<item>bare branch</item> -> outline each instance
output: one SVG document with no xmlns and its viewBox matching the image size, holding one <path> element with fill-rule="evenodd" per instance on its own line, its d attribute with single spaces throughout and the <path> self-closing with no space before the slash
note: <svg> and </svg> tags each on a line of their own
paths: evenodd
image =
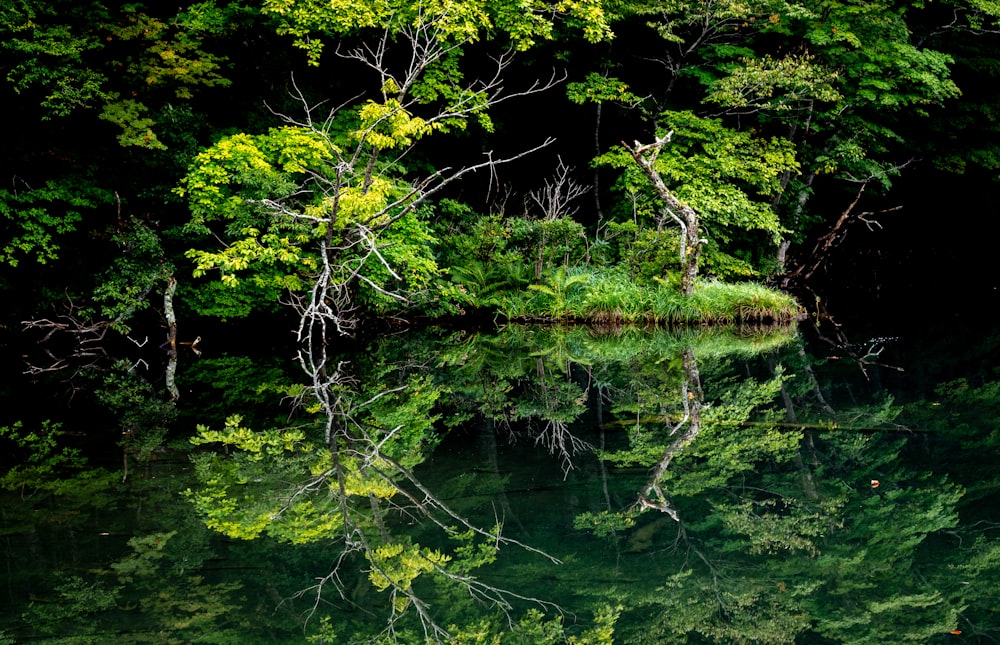
<svg viewBox="0 0 1000 645">
<path fill-rule="evenodd" d="M 869 217 L 886 213 L 896 212 L 902 209 L 901 205 L 877 211 L 866 211 L 859 213 L 854 212 L 862 197 L 870 179 L 861 183 L 855 196 L 834 223 L 828 232 L 818 238 L 813 248 L 805 259 L 792 271 L 788 273 L 784 280 L 786 284 L 793 281 L 807 282 L 828 260 L 833 249 L 843 242 L 847 235 L 850 224 L 856 221 L 862 221 L 871 231 L 875 225 L 881 229 L 881 224 Z"/>
<path fill-rule="evenodd" d="M 544 179 L 544 187 L 529 192 L 527 198 L 532 203 L 539 207 L 543 214 L 544 219 L 552 221 L 560 217 L 571 216 L 578 210 L 578 206 L 571 206 L 572 202 L 590 191 L 590 187 L 578 183 L 570 175 L 573 169 L 565 164 L 561 157 L 557 157 L 558 162 L 554 176 L 550 179 Z"/>
<path fill-rule="evenodd" d="M 563 473 L 565 478 L 573 468 L 573 459 L 578 453 L 594 450 L 593 445 L 573 435 L 565 421 L 557 420 L 549 420 L 542 431 L 535 438 L 535 444 L 544 446 L 552 455 L 560 457 Z"/>
</svg>

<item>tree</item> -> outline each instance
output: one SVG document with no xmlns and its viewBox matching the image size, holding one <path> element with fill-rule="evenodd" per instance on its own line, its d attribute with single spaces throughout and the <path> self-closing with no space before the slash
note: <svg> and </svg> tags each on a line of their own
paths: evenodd
<svg viewBox="0 0 1000 645">
<path fill-rule="evenodd" d="M 305 426 L 254 431 L 232 416 L 222 431 L 201 427 L 197 442 L 233 446 L 232 457 L 210 452 L 198 457 L 198 472 L 206 485 L 190 494 L 211 528 L 248 540 L 264 532 L 295 543 L 334 538 L 341 546 L 340 564 L 358 557 L 368 564 L 370 585 L 389 594 L 384 635 L 393 637 L 411 614 L 424 639 L 438 642 L 452 636 L 417 590 L 417 578 L 461 585 L 469 594 L 507 612 L 514 594 L 476 580 L 469 571 L 492 559 L 499 546 L 519 543 L 501 535 L 501 525 L 483 529 L 464 520 L 425 488 L 411 473 L 433 439 L 431 406 L 441 391 L 420 378 L 368 392 L 326 349 L 333 335 L 351 333 L 357 325 L 359 299 L 371 302 L 405 301 L 437 272 L 421 210 L 430 197 L 464 176 L 519 158 L 486 158 L 463 167 L 435 169 L 419 179 L 403 163 L 409 152 L 423 137 L 465 128 L 472 119 L 489 129 L 488 108 L 512 97 L 533 94 L 553 85 L 557 76 L 515 92 L 505 90 L 502 79 L 515 51 L 550 33 L 552 26 L 541 2 L 524 13 L 477 2 L 332 6 L 306 3 L 265 3 L 265 11 L 280 16 L 282 32 L 294 35 L 312 64 L 320 64 L 322 35 L 335 36 L 373 28 L 382 31 L 352 47 L 341 45 L 335 55 L 373 71 L 379 85 L 371 96 L 353 105 L 330 109 L 310 100 L 293 82 L 302 115 L 277 114 L 286 124 L 263 135 L 238 134 L 224 138 L 198 156 L 178 192 L 187 199 L 193 215 L 188 232 L 225 240 L 222 250 L 191 249 L 199 273 L 221 269 L 223 282 L 238 287 L 241 273 L 260 288 L 291 291 L 299 317 L 299 361 L 307 382 L 294 393 L 316 421 Z M 449 554 L 392 534 L 389 515 L 415 511 L 459 544 Z M 491 72 L 467 82 L 457 65 L 466 47 L 496 27 L 508 37 L 507 50 L 493 59 Z M 596 4 L 566 3 L 562 6 L 601 36 L 603 19 Z M 343 597 L 348 598 L 338 565 L 311 590 L 318 606 L 328 583 Z"/>
<path fill-rule="evenodd" d="M 669 142 L 673 134 L 672 130 L 652 144 L 637 145 L 634 149 L 623 143 L 623 145 L 643 170 L 652 184 L 656 193 L 664 203 L 663 212 L 671 217 L 680 226 L 679 250 L 681 274 L 680 288 L 682 294 L 688 296 L 693 293 L 699 265 L 701 241 L 699 233 L 699 215 L 693 208 L 679 201 L 665 184 L 654 164 L 663 145 Z"/>
<path fill-rule="evenodd" d="M 336 36 L 366 29 L 382 29 L 353 48 L 342 44 L 335 55 L 371 71 L 379 83 L 370 98 L 344 109 L 322 108 L 296 89 L 303 116 L 279 115 L 288 125 L 258 141 L 243 135 L 223 141 L 199 157 L 179 192 L 187 197 L 195 217 L 188 230 L 207 232 L 205 225 L 216 219 L 228 221 L 228 247 L 220 253 L 192 251 L 200 273 L 216 267 L 227 273 L 225 280 L 236 282 L 230 270 L 279 262 L 298 264 L 312 275 L 298 306 L 310 329 L 348 333 L 353 327 L 356 284 L 374 300 L 408 300 L 404 292 L 419 290 L 438 269 L 425 250 L 432 239 L 419 219 L 421 205 L 447 185 L 467 175 L 511 161 L 491 156 L 461 168 L 441 168 L 420 179 L 407 179 L 404 159 L 412 147 L 427 135 L 465 129 L 471 120 L 490 129 L 489 108 L 509 99 L 537 93 L 555 84 L 557 76 L 515 92 L 503 88 L 504 76 L 515 52 L 531 45 L 536 39 L 550 37 L 552 24 L 542 13 L 544 2 L 515 13 L 480 2 L 449 3 L 439 7 L 403 2 L 376 6 L 321 7 L 306 3 L 266 3 L 264 11 L 280 17 L 280 32 L 296 36 L 295 45 L 306 49 L 310 63 L 319 66 L 324 34 Z M 495 28 L 507 38 L 507 50 L 492 59 L 492 69 L 484 69 L 482 76 L 466 81 L 458 65 L 467 48 Z M 607 32 L 598 4 L 565 3 L 554 8 L 581 22 L 589 38 L 603 37 Z M 230 195 L 224 186 L 234 179 L 250 190 L 242 195 Z M 244 206 L 256 212 L 256 219 L 236 216 Z M 417 243 L 408 252 L 401 245 L 407 238 Z M 281 170 L 273 173 L 270 165 L 280 158 Z M 397 61 L 395 49 L 410 53 Z M 304 252 L 305 243 L 318 245 Z"/>
<path fill-rule="evenodd" d="M 663 121 L 672 128 L 651 144 L 622 145 L 642 171 L 662 205 L 654 220 L 658 232 L 671 220 L 680 227 L 679 246 L 682 294 L 692 294 L 699 267 L 702 246 L 713 238 L 718 247 L 729 240 L 733 230 L 759 230 L 776 237 L 783 230 L 769 203 L 762 199 L 780 191 L 780 176 L 797 168 L 792 148 L 787 141 L 776 138 L 765 140 L 753 137 L 750 133 L 728 129 L 718 121 L 699 118 L 690 113 L 667 113 L 662 114 Z M 622 167 L 623 154 L 613 151 L 600 159 L 601 163 Z M 638 190 L 635 178 L 626 171 L 622 181 L 626 190 Z M 673 146 L 668 154 L 661 156 L 662 147 L 671 142 L 675 133 L 681 141 Z M 702 238 L 702 227 L 711 238 Z"/>
<path fill-rule="evenodd" d="M 628 34 L 634 65 L 622 66 L 620 51 L 602 60 L 604 67 L 621 73 L 598 83 L 592 78 L 574 87 L 575 98 L 628 106 L 630 121 L 651 121 L 665 110 L 690 110 L 700 117 L 719 118 L 733 130 L 779 136 L 794 146 L 796 166 L 782 171 L 779 189 L 769 194 L 782 228 L 770 239 L 751 242 L 762 251 L 754 263 L 756 270 L 788 272 L 797 279 L 823 263 L 852 223 L 865 222 L 874 227 L 875 215 L 895 210 L 848 208 L 846 220 L 814 199 L 817 192 L 851 202 L 859 186 L 867 186 L 866 201 L 889 190 L 896 175 L 926 149 L 921 142 L 945 106 L 956 105 L 960 89 L 951 75 L 955 64 L 947 38 L 957 32 L 985 39 L 998 18 L 994 7 L 979 3 L 951 2 L 947 9 L 922 5 L 896 7 L 890 3 L 867 3 L 863 8 L 849 2 L 727 2 L 691 3 L 656 0 L 608 5 L 615 29 Z M 788 265 L 789 248 L 825 233 L 826 238 L 810 252 L 811 244 L 794 252 L 795 262 Z M 657 137 L 674 127 L 665 123 Z"/>
<path fill-rule="evenodd" d="M 42 149 L 41 154 L 23 153 L 25 163 L 10 169 L 12 182 L 0 194 L 0 210 L 16 232 L 3 238 L 2 261 L 14 265 L 25 256 L 47 263 L 57 258 L 62 238 L 83 226 L 89 231 L 100 227 L 89 222 L 101 208 L 117 202 L 120 221 L 122 200 L 132 197 L 110 172 L 114 162 L 107 158 L 103 168 L 94 168 L 94 153 L 104 145 L 72 131 L 73 126 L 100 132 L 111 123 L 114 145 L 144 152 L 163 151 L 175 141 L 168 122 L 180 116 L 201 90 L 229 87 L 227 57 L 214 51 L 218 38 L 232 33 L 247 11 L 235 3 L 220 7 L 213 2 L 196 3 L 171 13 L 137 3 L 110 9 L 96 2 L 25 2 L 4 8 L 0 14 L 0 32 L 8 86 L 13 92 L 12 101 L 24 128 L 10 142 L 14 148 Z"/>
</svg>

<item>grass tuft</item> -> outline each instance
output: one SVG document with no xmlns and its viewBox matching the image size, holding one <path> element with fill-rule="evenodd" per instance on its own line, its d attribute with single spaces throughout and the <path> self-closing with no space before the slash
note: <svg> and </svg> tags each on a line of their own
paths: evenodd
<svg viewBox="0 0 1000 645">
<path fill-rule="evenodd" d="M 690 297 L 682 296 L 676 285 L 666 280 L 638 281 L 623 272 L 611 270 L 589 271 L 560 268 L 542 275 L 542 280 L 523 289 L 507 289 L 491 293 L 491 302 L 482 304 L 495 305 L 500 315 L 509 320 L 534 321 L 572 321 L 612 327 L 629 324 L 714 324 L 719 325 L 785 323 L 801 317 L 802 309 L 791 295 L 751 282 L 732 284 L 710 279 L 699 283 Z"/>
</svg>

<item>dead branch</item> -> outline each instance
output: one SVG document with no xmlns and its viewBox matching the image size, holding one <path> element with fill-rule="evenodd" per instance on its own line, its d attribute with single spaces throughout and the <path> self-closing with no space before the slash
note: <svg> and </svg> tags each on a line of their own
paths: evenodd
<svg viewBox="0 0 1000 645">
<path fill-rule="evenodd" d="M 79 308 L 67 294 L 65 313 L 49 318 L 21 321 L 23 331 L 36 330 L 44 334 L 37 342 L 51 361 L 46 365 L 28 364 L 25 370 L 26 374 L 36 375 L 44 373 L 60 371 L 72 365 L 79 367 L 94 367 L 109 357 L 103 344 L 112 321 L 91 321 L 80 306 Z M 43 346 L 57 337 L 68 338 L 72 347 L 56 353 L 49 348 Z"/>
<path fill-rule="evenodd" d="M 803 283 L 808 282 L 815 273 L 827 263 L 833 250 L 846 239 L 850 225 L 856 222 L 862 222 L 871 230 L 876 226 L 881 229 L 881 224 L 870 217 L 898 211 L 902 209 L 902 205 L 875 211 L 866 211 L 855 213 L 855 209 L 860 201 L 870 180 L 862 182 L 855 196 L 834 223 L 828 232 L 818 238 L 811 251 L 801 263 L 784 277 L 782 285 L 787 286 L 795 282 Z"/>
<path fill-rule="evenodd" d="M 579 207 L 570 204 L 590 191 L 590 187 L 578 183 L 571 176 L 572 168 L 566 165 L 561 157 L 557 157 L 558 163 L 552 179 L 544 179 L 544 187 L 528 192 L 526 204 L 534 204 L 541 210 L 544 219 L 550 221 L 575 214 Z"/>
</svg>

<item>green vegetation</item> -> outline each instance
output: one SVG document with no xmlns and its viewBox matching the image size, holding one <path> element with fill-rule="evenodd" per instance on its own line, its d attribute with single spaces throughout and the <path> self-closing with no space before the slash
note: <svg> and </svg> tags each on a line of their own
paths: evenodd
<svg viewBox="0 0 1000 645">
<path fill-rule="evenodd" d="M 800 316 L 801 309 L 793 297 L 756 283 L 724 283 L 717 281 L 702 281 L 688 297 L 664 279 L 644 283 L 633 280 L 620 273 L 569 273 L 561 268 L 546 274 L 542 283 L 528 285 L 527 291 L 506 291 L 501 288 L 490 288 L 490 295 L 497 311 L 504 318 L 515 321 L 534 321 L 555 320 L 617 325 L 624 324 L 670 324 L 711 323 L 716 324 L 778 322 L 789 322 Z"/>
<path fill-rule="evenodd" d="M 613 640 L 793 642 L 799 634 L 847 642 L 918 642 L 953 626 L 966 603 L 988 604 L 973 591 L 939 591 L 920 563 L 924 539 L 953 529 L 966 488 L 991 496 L 992 479 L 980 491 L 903 461 L 903 443 L 888 434 L 813 436 L 846 422 L 882 432 L 899 412 L 888 399 L 840 417 L 827 403 L 796 409 L 821 390 L 801 352 L 751 366 L 754 355 L 794 340 L 788 325 L 804 314 L 793 297 L 775 288 L 806 284 L 859 221 L 872 227 L 910 161 L 940 147 L 938 174 L 1000 167 L 994 122 L 1000 6 L 976 0 L 938 2 L 589 0 L 281 0 L 111 4 L 85 0 L 23 0 L 0 9 L 0 87 L 9 125 L 0 166 L 0 329 L 25 328 L 33 342 L 10 343 L 33 379 L 57 382 L 93 414 L 94 437 L 48 413 L 0 418 L 0 437 L 12 455 L 0 480 L 26 528 L 63 522 L 73 536 L 107 510 L 124 541 L 92 569 L 58 557 L 40 592 L 12 621 L 31 638 L 102 640 L 118 615 L 135 617 L 136 642 L 310 639 L 314 642 L 605 643 Z M 496 464 L 498 430 L 514 427 L 550 452 L 565 479 L 590 454 L 591 494 L 557 509 L 562 526 L 591 530 L 618 558 L 659 545 L 678 557 L 666 571 L 629 567 L 620 585 L 571 616 L 542 595 L 523 594 L 488 572 L 502 564 L 522 583 L 573 557 L 558 539 L 539 547 L 508 525 L 503 475 Z M 449 431 L 472 425 L 483 435 L 483 475 L 427 488 L 421 476 Z M 414 335 L 401 345 L 357 333 L 417 321 L 543 323 L 508 327 L 493 338 L 455 334 L 443 348 Z M 206 562 L 227 551 L 273 563 L 274 579 L 250 581 L 213 573 Z M 972 565 L 953 555 L 947 565 L 986 580 L 998 550 L 979 530 Z M 228 619 L 247 598 L 290 614 L 248 626 L 249 618 Z M 881 468 L 897 483 L 871 498 L 855 495 L 865 472 Z M 993 392 L 957 381 L 942 396 L 975 404 Z M 156 464 L 165 455 L 180 455 L 191 469 L 157 480 Z M 592 409 L 601 446 L 578 437 L 574 425 Z M 896 586 L 881 599 L 861 571 L 877 571 Z M 550 586 L 565 599 L 585 597 L 569 575 Z M 218 339 L 230 333 L 251 355 L 230 357 Z M 83 458 L 89 441 L 123 473 Z M 498 497 L 488 510 L 472 503 L 481 490 Z M 65 503 L 76 508 L 50 520 L 43 510 Z M 632 593 L 627 578 L 657 579 Z M 609 472 L 624 477 L 612 498 Z M 772 555 L 808 554 L 809 564 Z M 614 423 L 630 428 L 606 442 Z"/>
<path fill-rule="evenodd" d="M 993 168 L 994 140 L 974 134 L 969 114 L 988 113 L 997 13 L 992 4 L 956 1 L 943 10 L 925 4 L 778 2 L 689 4 L 654 0 L 639 3 L 531 1 L 517 8 L 476 0 L 429 5 L 401 0 L 377 4 L 354 2 L 185 3 L 173 10 L 137 2 L 111 9 L 86 0 L 57 3 L 24 2 L 0 12 L 5 101 L 18 121 L 1 168 L 9 180 L 0 190 L 0 282 L 11 300 L 30 292 L 40 308 L 28 316 L 44 320 L 69 302 L 78 325 L 126 334 L 175 279 L 179 314 L 234 319 L 296 302 L 335 332 L 350 334 L 362 318 L 453 316 L 472 311 L 509 318 L 646 321 L 782 320 L 794 316 L 786 302 L 768 310 L 758 297 L 730 295 L 706 310 L 703 299 L 726 292 L 713 283 L 793 284 L 815 275 L 854 223 L 867 220 L 912 158 L 950 142 L 938 158 L 943 169 Z M 676 305 L 667 294 L 671 288 L 700 302 Z"/>
<path fill-rule="evenodd" d="M 195 382 L 242 388 L 247 416 L 201 425 L 195 437 L 145 454 L 135 449 L 129 478 L 123 483 L 119 467 L 96 467 L 69 446 L 76 436 L 50 423 L 2 429 L 0 441 L 25 459 L 3 479 L 0 501 L 13 554 L 32 552 L 46 567 L 16 556 L 7 568 L 15 590 L 0 627 L 9 638 L 106 640 L 113 635 L 134 642 L 295 642 L 494 643 L 795 642 L 800 640 L 932 642 L 954 630 L 986 642 L 996 623 L 997 542 L 992 500 L 1000 490 L 989 458 L 997 446 L 994 425 L 975 422 L 997 405 L 997 380 L 944 382 L 927 401 L 900 404 L 887 395 L 854 390 L 864 380 L 847 377 L 838 362 L 809 357 L 793 329 L 710 328 L 702 331 L 545 325 L 505 327 L 498 335 L 436 330 L 370 340 L 338 392 L 358 424 L 327 445 L 325 417 L 301 406 L 270 420 L 271 401 L 250 407 L 250 390 L 297 392 L 286 375 L 263 366 L 261 387 L 246 389 L 247 356 L 215 360 Z M 144 390 L 126 385 L 110 405 L 141 408 L 129 422 L 142 427 L 155 413 L 143 403 Z M 967 472 L 952 471 L 953 461 L 973 460 Z M 370 441 L 381 441 L 384 459 L 377 461 Z M 206 388 L 202 396 L 212 405 L 217 393 Z"/>
</svg>

